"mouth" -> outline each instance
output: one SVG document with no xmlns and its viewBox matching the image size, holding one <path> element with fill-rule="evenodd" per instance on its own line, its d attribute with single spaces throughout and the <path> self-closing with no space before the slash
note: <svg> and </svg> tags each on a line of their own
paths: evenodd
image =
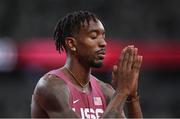
<svg viewBox="0 0 180 119">
<path fill-rule="evenodd" d="M 97 53 L 99 59 L 102 60 L 105 58 L 105 49 L 100 49 L 102 50 L 98 50 Z"/>
<path fill-rule="evenodd" d="M 98 54 L 98 58 L 101 60 L 103 60 L 105 58 L 105 54 Z"/>
</svg>

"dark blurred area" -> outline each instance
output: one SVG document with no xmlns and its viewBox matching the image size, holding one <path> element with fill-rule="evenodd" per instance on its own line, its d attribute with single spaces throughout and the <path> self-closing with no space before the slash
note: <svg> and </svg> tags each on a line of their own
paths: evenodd
<svg viewBox="0 0 180 119">
<path fill-rule="evenodd" d="M 64 54 L 59 54 L 55 51 L 55 47 L 53 43 L 52 36 L 54 28 L 58 19 L 70 12 L 81 10 L 87 10 L 96 13 L 101 19 L 104 24 L 106 31 L 106 36 L 110 45 L 105 62 L 105 66 L 99 70 L 93 70 L 93 74 L 105 82 L 110 83 L 111 79 L 111 66 L 115 63 L 122 48 L 123 47 L 129 44 L 134 44 L 139 48 L 139 52 L 144 56 L 143 65 L 141 71 L 139 89 L 139 93 L 144 117 L 156 118 L 161 117 L 165 118 L 174 117 L 180 117 L 180 93 L 177 92 L 180 90 L 180 26 L 180 0 L 135 0 L 90 0 L 39 0 L 0 0 L 0 95 L 0 117 L 30 117 L 30 112 L 31 96 L 35 86 L 40 77 L 51 69 L 57 68 L 63 65 L 65 58 Z"/>
</svg>

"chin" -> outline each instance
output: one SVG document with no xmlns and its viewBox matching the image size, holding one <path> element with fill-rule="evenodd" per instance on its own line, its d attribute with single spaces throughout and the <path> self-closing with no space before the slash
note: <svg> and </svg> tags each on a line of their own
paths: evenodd
<svg viewBox="0 0 180 119">
<path fill-rule="evenodd" d="M 91 64 L 91 67 L 96 68 L 101 68 L 103 66 L 103 62 L 95 62 Z"/>
</svg>

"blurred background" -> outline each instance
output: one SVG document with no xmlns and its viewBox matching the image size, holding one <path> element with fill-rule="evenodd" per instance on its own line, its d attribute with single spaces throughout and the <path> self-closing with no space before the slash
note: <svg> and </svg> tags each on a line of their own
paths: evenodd
<svg viewBox="0 0 180 119">
<path fill-rule="evenodd" d="M 58 19 L 70 12 L 81 10 L 87 10 L 96 13 L 102 20 L 106 29 L 106 36 L 108 44 L 106 58 L 104 62 L 104 67 L 98 70 L 93 70 L 93 74 L 105 82 L 109 83 L 111 80 L 111 75 L 112 65 L 116 63 L 120 52 L 123 47 L 130 44 L 135 44 L 139 49 L 139 53 L 144 56 L 140 77 L 139 92 L 144 117 L 180 117 L 180 64 L 180 1 L 178 0 L 106 0 L 37 0 L 0 0 L 0 117 L 30 117 L 30 112 L 31 96 L 35 86 L 40 77 L 48 71 L 62 66 L 65 60 L 65 54 L 60 54 L 55 50 L 55 46 L 52 37 L 54 27 Z"/>
</svg>

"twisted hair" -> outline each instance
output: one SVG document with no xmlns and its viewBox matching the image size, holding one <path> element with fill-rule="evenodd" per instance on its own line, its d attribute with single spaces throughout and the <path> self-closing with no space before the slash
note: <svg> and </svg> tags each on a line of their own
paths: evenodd
<svg viewBox="0 0 180 119">
<path fill-rule="evenodd" d="M 90 20 L 94 20 L 96 23 L 98 18 L 99 19 L 95 14 L 87 11 L 75 11 L 77 12 L 70 13 L 68 14 L 58 21 L 57 25 L 56 25 L 53 37 L 54 37 L 56 48 L 57 52 L 58 50 L 60 54 L 61 52 L 62 51 L 67 50 L 65 43 L 65 38 L 67 37 L 71 37 L 78 33 L 79 33 L 80 27 L 81 29 L 82 23 L 83 25 L 85 21 L 87 21 L 88 25 Z"/>
</svg>

